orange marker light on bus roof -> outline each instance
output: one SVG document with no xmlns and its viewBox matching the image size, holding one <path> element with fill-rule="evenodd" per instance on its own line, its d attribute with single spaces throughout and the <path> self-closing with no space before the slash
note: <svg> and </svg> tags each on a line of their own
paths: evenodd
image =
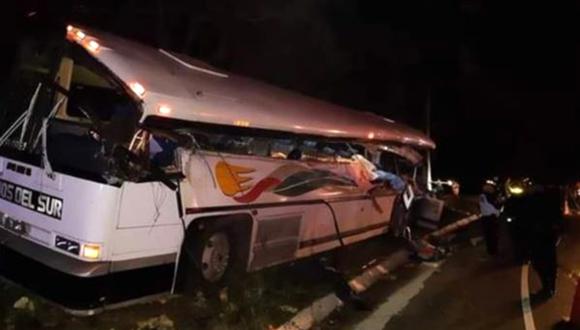
<svg viewBox="0 0 580 330">
<path fill-rule="evenodd" d="M 250 126 L 250 122 L 246 120 L 235 120 L 234 123 L 235 126 L 248 127 Z"/>
<path fill-rule="evenodd" d="M 375 135 L 375 133 L 373 132 L 369 132 L 368 135 L 368 139 L 374 139 Z"/>
<path fill-rule="evenodd" d="M 90 40 L 87 45 L 88 50 L 93 51 L 91 52 L 96 52 L 100 49 L 100 45 L 97 41 L 93 40 Z"/>
<path fill-rule="evenodd" d="M 83 40 L 86 36 L 86 35 L 83 31 L 79 30 L 77 31 L 76 31 L 75 35 L 79 40 Z"/>
<path fill-rule="evenodd" d="M 163 115 L 169 115 L 172 111 L 172 110 L 169 106 L 165 105 L 160 105 L 158 112 Z"/>
<path fill-rule="evenodd" d="M 136 82 L 133 82 L 129 84 L 129 86 L 133 92 L 142 98 L 144 95 L 146 91 L 145 89 L 140 83 Z"/>
</svg>

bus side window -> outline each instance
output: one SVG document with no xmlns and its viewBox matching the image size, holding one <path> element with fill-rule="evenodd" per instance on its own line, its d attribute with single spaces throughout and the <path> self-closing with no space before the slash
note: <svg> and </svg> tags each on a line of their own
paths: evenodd
<svg viewBox="0 0 580 330">
<path fill-rule="evenodd" d="M 336 162 L 336 152 L 332 145 L 328 143 L 319 141 L 305 140 L 302 147 L 303 153 L 303 159 L 309 161 L 307 160 L 322 162 Z"/>
<path fill-rule="evenodd" d="M 413 166 L 410 162 L 405 159 L 401 157 L 396 156 L 395 159 L 399 175 L 410 178 L 413 178 L 415 173 L 415 166 Z"/>
<path fill-rule="evenodd" d="M 380 158 L 380 165 L 383 170 L 392 173 L 399 174 L 398 171 L 398 167 L 396 163 L 396 156 L 393 154 L 389 152 L 382 152 Z"/>
<path fill-rule="evenodd" d="M 161 135 L 155 134 L 150 134 L 149 144 L 148 151 L 149 158 L 152 165 L 163 169 L 167 171 L 174 171 L 177 169 L 176 164 L 176 151 L 178 146 L 177 142 L 176 142 L 169 138 Z"/>
<path fill-rule="evenodd" d="M 270 157 L 278 159 L 288 159 L 289 154 L 294 150 L 298 150 L 296 144 L 293 140 L 289 139 L 274 139 L 271 141 L 270 152 Z M 298 159 L 302 156 L 300 155 Z"/>
<path fill-rule="evenodd" d="M 249 138 L 248 146 L 248 150 L 250 154 L 263 157 L 269 157 L 271 153 L 271 140 L 269 139 L 257 137 L 251 137 L 253 138 Z"/>
<path fill-rule="evenodd" d="M 303 152 L 297 147 L 296 147 L 289 151 L 286 157 L 287 160 L 301 160 L 303 157 Z"/>
</svg>

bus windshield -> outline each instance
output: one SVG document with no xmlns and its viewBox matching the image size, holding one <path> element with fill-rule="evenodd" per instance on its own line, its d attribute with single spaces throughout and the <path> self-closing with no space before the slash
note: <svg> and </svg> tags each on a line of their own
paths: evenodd
<svg viewBox="0 0 580 330">
<path fill-rule="evenodd" d="M 3 142 L 2 149 L 16 151 L 38 161 L 45 154 L 52 167 L 59 172 L 71 174 L 101 181 L 120 181 L 134 176 L 121 169 L 114 155 L 116 149 L 128 147 L 135 132 L 141 112 L 140 103 L 128 94 L 120 82 L 103 66 L 78 45 L 64 41 L 60 43 L 43 39 L 24 39 L 18 52 L 16 69 L 8 85 L 11 92 L 6 99 L 2 114 L 2 134 L 22 116 L 27 119 L 22 120 L 18 129 Z"/>
</svg>

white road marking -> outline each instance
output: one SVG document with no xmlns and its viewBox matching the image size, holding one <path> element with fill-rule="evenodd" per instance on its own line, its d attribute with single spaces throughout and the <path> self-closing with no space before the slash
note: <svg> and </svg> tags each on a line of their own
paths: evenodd
<svg viewBox="0 0 580 330">
<path fill-rule="evenodd" d="M 298 313 L 290 320 L 278 327 L 278 330 L 305 330 L 310 329 L 316 324 L 321 322 L 340 306 L 344 303 L 333 293 L 328 295 L 319 299 L 309 306 Z M 400 250 L 391 255 L 383 262 L 368 269 L 356 278 L 348 283 L 357 294 L 365 291 L 383 276 L 392 272 L 392 271 L 408 261 L 408 251 Z M 480 215 L 476 214 L 467 217 L 423 237 L 423 240 L 428 240 L 432 238 L 442 237 L 458 229 L 466 226 L 480 219 Z M 438 266 L 437 262 L 430 265 L 424 266 L 433 268 L 433 265 Z"/>
<path fill-rule="evenodd" d="M 328 295 L 317 300 L 310 306 L 297 313 L 293 318 L 278 328 L 278 330 L 302 330 L 311 329 L 316 324 L 320 323 L 334 311 L 338 307 L 344 304 L 334 293 Z M 392 254 L 386 259 L 380 263 L 367 269 L 360 275 L 348 283 L 355 292 L 360 293 L 367 289 L 382 277 L 392 272 L 400 266 L 408 262 L 409 254 L 406 250 L 402 249 Z"/>
<path fill-rule="evenodd" d="M 420 266 L 422 271 L 411 281 L 388 297 L 388 300 L 377 308 L 372 314 L 360 323 L 356 325 L 355 329 L 360 330 L 384 329 L 385 325 L 391 320 L 391 318 L 403 310 L 415 296 L 421 292 L 427 279 L 435 272 L 440 265 L 440 263 L 434 263 L 430 264 L 424 264 Z"/>
<path fill-rule="evenodd" d="M 535 324 L 534 322 L 532 310 L 530 303 L 529 290 L 529 266 L 530 265 L 526 264 L 522 266 L 521 279 L 521 303 L 524 321 L 525 327 L 526 330 L 536 330 Z"/>
</svg>

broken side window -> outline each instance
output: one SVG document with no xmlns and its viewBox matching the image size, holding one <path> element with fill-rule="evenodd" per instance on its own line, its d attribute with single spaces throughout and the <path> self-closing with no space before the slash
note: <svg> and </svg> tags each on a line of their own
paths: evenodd
<svg viewBox="0 0 580 330">
<path fill-rule="evenodd" d="M 270 152 L 270 156 L 274 158 L 281 159 L 287 159 L 288 155 L 296 148 L 297 144 L 295 140 L 289 139 L 273 139 L 271 143 Z"/>
<path fill-rule="evenodd" d="M 398 173 L 396 161 L 396 157 L 397 156 L 392 153 L 388 152 L 381 152 L 380 161 L 381 168 L 385 171 L 392 173 Z"/>
<path fill-rule="evenodd" d="M 207 127 L 203 124 L 169 119 L 152 116 L 145 119 L 145 126 L 152 130 L 161 129 L 179 136 L 186 136 L 192 147 L 196 149 L 212 152 L 292 160 L 334 162 L 352 162 L 353 149 L 346 142 L 328 141 L 323 139 L 303 138 L 282 133 L 278 136 L 269 132 L 263 133 L 252 130 L 242 131 L 235 128 L 221 127 Z"/>
</svg>

